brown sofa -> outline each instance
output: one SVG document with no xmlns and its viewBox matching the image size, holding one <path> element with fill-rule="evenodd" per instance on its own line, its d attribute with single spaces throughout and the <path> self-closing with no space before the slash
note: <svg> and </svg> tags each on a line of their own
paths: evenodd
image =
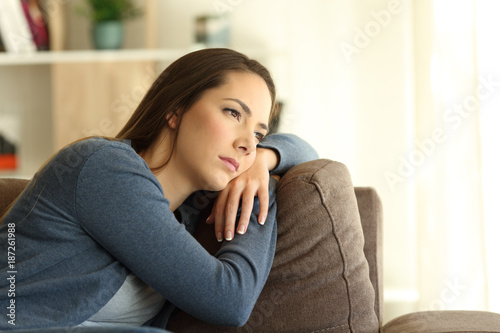
<svg viewBox="0 0 500 333">
<path fill-rule="evenodd" d="M 475 311 L 442 311 L 420 312 L 405 315 L 391 321 L 382 327 L 383 316 L 382 249 L 382 206 L 376 191 L 371 188 L 353 187 L 348 170 L 342 163 L 322 159 L 298 165 L 283 176 L 278 185 L 278 240 L 275 259 L 269 278 L 249 320 L 243 327 L 223 327 L 206 324 L 180 311 L 174 314 L 167 328 L 174 332 L 380 332 L 387 333 L 426 332 L 500 332 L 500 314 Z M 0 179 L 0 217 L 6 207 L 27 184 L 27 180 L 9 179 Z M 196 237 L 210 251 L 214 251 L 218 245 L 211 231 L 199 229 Z M 202 228 L 210 228 L 202 223 Z"/>
</svg>

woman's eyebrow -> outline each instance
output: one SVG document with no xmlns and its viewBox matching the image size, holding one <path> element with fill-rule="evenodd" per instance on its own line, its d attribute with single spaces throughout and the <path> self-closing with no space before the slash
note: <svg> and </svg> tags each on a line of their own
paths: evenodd
<svg viewBox="0 0 500 333">
<path fill-rule="evenodd" d="M 233 101 L 239 104 L 247 115 L 249 117 L 253 116 L 252 115 L 252 113 L 250 109 L 245 103 L 238 99 L 232 98 L 225 98 L 225 100 L 228 100 Z M 258 125 L 263 129 L 267 131 L 269 130 L 267 125 L 263 123 L 259 123 Z"/>
</svg>

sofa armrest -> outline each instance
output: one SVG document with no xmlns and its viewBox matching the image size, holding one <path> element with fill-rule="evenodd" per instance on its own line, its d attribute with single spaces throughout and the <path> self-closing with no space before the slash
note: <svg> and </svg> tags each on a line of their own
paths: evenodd
<svg viewBox="0 0 500 333">
<path fill-rule="evenodd" d="M 364 248 L 364 253 L 369 265 L 369 269 L 370 279 L 375 291 L 375 311 L 380 321 L 383 322 L 383 231 L 383 215 L 381 199 L 374 188 L 368 187 L 355 187 L 355 192 L 365 241 Z"/>
<path fill-rule="evenodd" d="M 450 332 L 456 333 L 465 332 L 469 333 L 492 332 L 500 332 L 500 314 L 496 313 L 479 311 L 424 311 L 407 314 L 394 319 L 383 326 L 382 333 L 398 333 L 402 332 L 409 333 L 418 333 L 425 332 L 430 333 L 437 332 L 441 333 Z"/>
<path fill-rule="evenodd" d="M 0 178 L 0 222 L 1 224 L 1 219 L 5 212 L 9 207 L 12 202 L 20 195 L 29 182 L 30 181 L 25 179 L 5 178 Z"/>
</svg>

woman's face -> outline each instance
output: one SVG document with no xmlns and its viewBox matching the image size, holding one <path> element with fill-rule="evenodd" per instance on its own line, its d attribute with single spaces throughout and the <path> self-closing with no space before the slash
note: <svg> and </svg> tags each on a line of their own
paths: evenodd
<svg viewBox="0 0 500 333">
<path fill-rule="evenodd" d="M 217 191 L 223 189 L 233 179 L 248 169 L 253 164 L 256 154 L 256 146 L 267 132 L 268 121 L 271 108 L 271 97 L 265 81 L 259 76 L 255 74 L 239 72 L 231 72 L 226 75 L 226 82 L 221 86 L 205 91 L 201 98 L 189 109 L 184 114 L 178 130 L 177 142 L 171 160 L 174 164 L 195 190 L 208 190 Z"/>
</svg>

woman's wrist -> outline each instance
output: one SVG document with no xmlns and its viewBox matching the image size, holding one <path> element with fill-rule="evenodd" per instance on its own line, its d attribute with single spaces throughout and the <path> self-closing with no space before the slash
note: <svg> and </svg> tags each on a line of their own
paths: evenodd
<svg viewBox="0 0 500 333">
<path fill-rule="evenodd" d="M 279 160 L 279 156 L 277 152 L 275 150 L 266 148 L 257 148 L 256 159 L 257 160 L 258 159 L 267 165 L 269 171 L 273 170 L 274 169 L 278 166 Z"/>
</svg>

